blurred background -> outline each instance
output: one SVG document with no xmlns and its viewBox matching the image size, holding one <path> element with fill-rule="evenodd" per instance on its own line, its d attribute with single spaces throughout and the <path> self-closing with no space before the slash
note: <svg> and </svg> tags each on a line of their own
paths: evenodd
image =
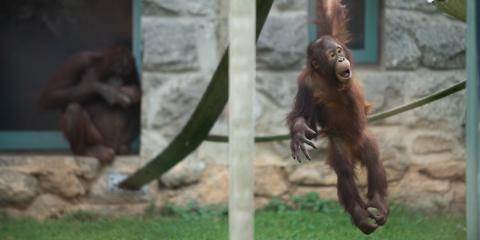
<svg viewBox="0 0 480 240">
<path fill-rule="evenodd" d="M 156 156 L 184 126 L 203 93 L 228 44 L 228 1 L 218 0 L 149 0 L 137 1 L 119 0 L 84 1 L 62 0 L 48 1 L 8 0 L 0 2 L 0 112 L 0 133 L 25 132 L 24 138 L 31 139 L 29 132 L 58 131 L 57 115 L 37 113 L 35 102 L 41 88 L 51 75 L 70 54 L 80 50 L 106 46 L 119 37 L 129 38 L 142 49 L 134 57 L 142 60 L 141 83 L 143 88 L 140 155 L 117 158 L 114 164 L 102 169 L 94 159 L 72 157 L 47 148 L 38 153 L 19 139 L 14 153 L 5 148 L 0 155 L 0 166 L 6 171 L 0 171 L 0 207 L 21 215 L 47 217 L 69 209 L 88 209 L 110 214 L 141 212 L 149 204 L 162 207 L 166 202 L 182 204 L 194 201 L 203 204 L 224 203 L 228 201 L 228 173 L 227 144 L 206 142 L 185 160 L 141 192 L 131 193 L 115 192 L 115 183 Z M 430 94 L 465 79 L 465 24 L 440 12 L 432 5 L 423 0 L 398 1 L 394 0 L 345 1 L 351 13 L 350 29 L 353 34 L 352 47 L 355 61 L 354 73 L 362 83 L 367 99 L 373 103 L 374 112 L 379 112 Z M 464 96 L 462 92 L 423 107 L 374 123 L 371 128 L 377 137 L 388 177 L 390 198 L 424 212 L 446 212 L 463 213 L 465 207 Z M 255 110 L 257 136 L 286 134 L 285 117 L 291 107 L 296 89 L 296 79 L 304 64 L 307 44 L 316 38 L 315 28 L 311 23 L 315 17 L 314 0 L 276 0 L 257 44 L 257 90 Z M 336 177 L 325 163 L 325 143 L 319 139 L 320 151 L 310 151 L 314 160 L 300 164 L 290 158 L 288 141 L 257 144 L 255 201 L 259 208 L 274 198 L 285 199 L 315 191 L 323 199 L 336 199 Z M 228 105 L 211 133 L 227 134 Z M 46 210 L 37 207 L 45 198 L 56 207 Z M 365 188 L 366 173 L 358 171 L 358 185 Z M 17 184 L 17 188 L 11 189 L 1 184 Z M 135 31 L 135 23 L 141 21 L 141 27 Z"/>
</svg>

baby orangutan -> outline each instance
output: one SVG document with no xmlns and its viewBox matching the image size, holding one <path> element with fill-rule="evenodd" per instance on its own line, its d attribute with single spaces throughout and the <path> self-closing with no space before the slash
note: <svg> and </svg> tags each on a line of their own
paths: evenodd
<svg viewBox="0 0 480 240">
<path fill-rule="evenodd" d="M 365 234 L 369 234 L 376 230 L 379 225 L 385 224 L 389 213 L 389 208 L 386 201 L 387 189 L 387 182 L 384 168 L 379 159 L 379 151 L 376 141 L 371 133 L 367 128 L 367 114 L 370 107 L 363 95 L 362 90 L 353 75 L 351 54 L 345 45 L 348 41 L 348 35 L 345 24 L 347 20 L 344 6 L 336 1 L 323 1 L 325 5 L 317 6 L 323 15 L 319 20 L 320 38 L 308 46 L 307 55 L 307 65 L 298 78 L 298 89 L 293 108 L 286 119 L 290 129 L 292 158 L 299 161 L 302 152 L 307 159 L 311 159 L 304 144 L 316 148 L 311 140 L 317 136 L 325 136 L 328 140 L 328 163 L 337 174 L 338 197 L 345 210 L 351 215 L 353 223 Z M 368 169 L 368 183 L 367 204 L 361 197 L 355 185 L 355 177 L 354 168 L 357 161 Z M 379 211 L 375 214 L 370 212 L 368 208 L 375 208 Z M 322 129 L 317 132 L 317 126 Z"/>
</svg>

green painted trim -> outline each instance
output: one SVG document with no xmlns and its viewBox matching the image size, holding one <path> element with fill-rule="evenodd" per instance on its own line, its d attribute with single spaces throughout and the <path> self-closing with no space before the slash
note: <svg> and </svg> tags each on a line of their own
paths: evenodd
<svg viewBox="0 0 480 240">
<path fill-rule="evenodd" d="M 468 0 L 467 15 L 467 49 L 466 53 L 467 65 L 467 113 L 466 136 L 467 159 L 466 176 L 466 207 L 467 237 L 468 240 L 476 240 L 480 239 L 480 198 L 479 194 L 480 180 L 480 166 L 479 162 L 480 156 L 479 121 L 479 100 L 478 65 L 477 51 L 476 30 L 476 17 L 476 0 Z"/>
<path fill-rule="evenodd" d="M 143 64 L 143 56 L 142 52 L 143 48 L 142 43 L 141 21 L 142 15 L 142 1 L 140 0 L 132 0 L 133 2 L 133 37 L 132 35 L 133 41 L 133 51 L 135 58 L 137 69 L 140 76 L 141 76 Z"/>
<path fill-rule="evenodd" d="M 133 26 L 132 34 L 133 42 L 132 40 L 133 46 L 133 52 L 137 69 L 139 79 L 141 84 L 142 80 L 143 66 L 143 56 L 142 33 L 142 20 L 141 22 L 142 17 L 143 7 L 142 0 L 132 0 L 133 8 L 133 22 L 132 26 Z M 136 153 L 140 153 L 141 140 L 140 135 L 133 140 L 131 147 Z"/>
<path fill-rule="evenodd" d="M 378 35 L 379 31 L 378 27 L 379 19 L 379 0 L 366 0 L 365 13 L 365 45 L 364 49 L 353 50 L 353 55 L 356 63 L 370 64 L 374 64 L 378 62 Z"/>
<path fill-rule="evenodd" d="M 314 0 L 310 0 L 308 3 L 308 10 L 307 8 L 308 16 L 308 26 L 307 24 L 308 32 L 308 36 L 309 42 L 315 41 L 317 39 L 317 35 L 316 26 L 314 23 L 314 22 L 316 18 L 316 9 L 315 11 L 316 5 L 316 1 Z"/>
<path fill-rule="evenodd" d="M 69 145 L 65 138 L 63 136 L 61 132 L 55 131 L 2 131 L 0 134 L 0 151 L 29 151 L 27 150 L 35 151 L 53 151 L 51 150 L 60 151 L 68 151 Z"/>
<path fill-rule="evenodd" d="M 366 0 L 365 13 L 365 47 L 362 49 L 358 49 L 352 50 L 353 56 L 356 63 L 365 64 L 374 64 L 378 63 L 379 57 L 379 43 L 379 14 L 380 4 L 379 0 Z M 315 26 L 312 22 L 315 18 L 316 15 L 315 10 L 315 6 L 316 0 L 310 0 L 308 6 L 308 18 L 309 22 L 308 27 L 308 36 L 310 42 L 316 40 L 316 30 Z"/>
</svg>

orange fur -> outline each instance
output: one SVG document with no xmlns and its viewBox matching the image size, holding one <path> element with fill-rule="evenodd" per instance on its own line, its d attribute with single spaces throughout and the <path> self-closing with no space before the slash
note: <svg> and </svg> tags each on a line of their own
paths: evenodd
<svg viewBox="0 0 480 240">
<path fill-rule="evenodd" d="M 350 41 L 350 33 L 349 35 L 347 24 L 349 20 L 348 16 L 348 12 L 345 6 L 341 2 L 340 0 L 316 0 L 316 10 L 317 18 L 315 22 L 317 26 L 317 37 L 320 37 L 326 35 L 332 36 L 337 39 L 341 42 L 345 44 Z"/>
<path fill-rule="evenodd" d="M 340 1 L 328 0 L 317 0 L 317 6 L 319 33 L 320 38 L 309 45 L 307 52 L 307 65 L 301 73 L 298 79 L 298 89 L 293 108 L 289 114 L 287 120 L 292 138 L 291 144 L 292 156 L 298 160 L 300 150 L 308 158 L 310 158 L 303 144 L 313 145 L 308 139 L 314 138 L 306 133 L 316 132 L 318 136 L 327 136 L 329 144 L 327 161 L 337 174 L 338 198 L 345 209 L 352 217 L 353 223 L 362 231 L 367 234 L 375 231 L 378 226 L 385 224 L 389 211 L 386 201 L 387 185 L 385 170 L 379 158 L 379 153 L 376 141 L 367 128 L 367 115 L 371 107 L 364 97 L 362 89 L 356 79 L 352 74 L 352 56 L 346 45 L 349 39 L 346 25 L 347 21 L 346 10 Z M 355 184 L 354 166 L 358 161 L 368 169 L 368 184 L 367 203 L 361 198 Z M 374 216 L 368 212 L 368 207 L 374 207 L 379 210 L 380 216 Z M 347 77 L 341 74 L 348 70 Z M 376 222 L 371 224 L 370 218 Z M 341 67 L 341 71 L 336 68 Z"/>
</svg>

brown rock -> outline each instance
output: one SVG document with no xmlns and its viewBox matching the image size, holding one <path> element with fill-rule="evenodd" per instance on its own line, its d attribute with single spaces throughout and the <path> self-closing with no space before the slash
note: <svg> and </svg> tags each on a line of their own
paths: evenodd
<svg viewBox="0 0 480 240">
<path fill-rule="evenodd" d="M 15 167 L 20 171 L 30 174 L 38 175 L 42 175 L 53 172 L 59 172 L 77 175 L 81 173 L 80 169 L 75 160 L 73 156 L 58 156 L 52 155 L 50 156 L 38 156 L 24 157 L 26 159 L 19 161 L 23 163 Z"/>
<path fill-rule="evenodd" d="M 447 179 L 465 181 L 465 170 L 466 164 L 464 160 L 460 161 L 445 161 L 433 163 L 423 167 L 420 171 L 425 174 L 432 178 L 437 179 Z"/>
<path fill-rule="evenodd" d="M 398 127 L 377 127 L 371 128 L 377 137 L 377 141 L 379 146 L 380 154 L 380 158 L 384 165 L 387 176 L 387 180 L 391 182 L 400 180 L 408 169 L 409 167 L 409 157 L 405 154 L 406 150 L 406 146 L 405 141 L 403 136 L 405 131 L 405 129 Z"/>
<path fill-rule="evenodd" d="M 411 169 L 403 178 L 400 182 L 391 184 L 389 187 L 389 194 L 392 199 L 402 202 L 411 207 L 420 211 L 430 213 L 448 210 L 449 206 L 453 200 L 454 195 L 450 190 L 451 186 L 451 182 L 431 179 L 419 173 L 418 169 Z"/>
<path fill-rule="evenodd" d="M 440 153 L 448 152 L 452 151 L 453 144 L 451 140 L 445 137 L 439 135 L 429 134 L 424 134 L 426 135 L 421 135 L 415 138 L 413 142 L 413 153 L 421 155 Z"/>
<path fill-rule="evenodd" d="M 358 166 L 355 170 L 356 180 L 356 185 L 359 187 L 366 187 L 367 185 L 367 179 L 368 173 L 366 168 L 362 166 Z"/>
<path fill-rule="evenodd" d="M 453 200 L 450 206 L 450 207 L 449 211 L 453 213 L 462 214 L 466 213 L 465 212 L 466 204 L 466 186 L 464 182 L 458 182 L 458 181 L 452 183 L 451 191 L 453 195 Z"/>
<path fill-rule="evenodd" d="M 38 176 L 39 184 L 45 191 L 63 196 L 68 198 L 75 197 L 85 194 L 86 191 L 79 180 L 76 176 L 80 176 L 84 173 L 78 165 L 74 157 L 68 156 L 54 156 L 30 156 L 20 157 L 17 165 L 13 166 L 14 170 L 28 174 Z"/>
<path fill-rule="evenodd" d="M 453 201 L 454 203 L 458 203 L 465 204 L 466 198 L 466 187 L 465 183 L 461 182 L 453 182 L 452 184 L 451 191 L 453 192 L 454 196 Z"/>
<path fill-rule="evenodd" d="M 170 189 L 164 189 L 160 190 L 157 196 L 156 206 L 163 206 L 165 203 L 170 202 L 179 205 L 184 205 L 190 203 L 199 203 L 197 202 L 203 203 L 200 197 L 200 191 L 208 191 L 201 188 L 200 183 L 197 183 L 179 188 L 174 190 Z M 217 201 L 214 198 L 213 202 Z"/>
<path fill-rule="evenodd" d="M 224 165 L 228 165 L 228 145 L 226 144 L 221 144 L 205 141 L 199 146 L 198 151 L 198 157 L 207 163 L 212 164 Z M 217 123 L 217 125 L 221 125 L 219 124 Z M 218 132 L 222 132 L 221 130 Z"/>
<path fill-rule="evenodd" d="M 11 204 L 24 206 L 30 203 L 36 195 L 38 191 L 38 185 L 37 181 L 34 177 L 21 173 L 13 171 L 7 170 L 0 170 L 0 205 Z"/>
<path fill-rule="evenodd" d="M 54 195 L 49 194 L 45 194 L 36 198 L 35 200 L 27 210 L 27 215 L 30 217 L 41 220 L 51 217 L 57 217 L 63 214 L 68 209 L 69 205 L 68 203 Z"/>
<path fill-rule="evenodd" d="M 408 168 L 405 166 L 398 164 L 396 164 L 391 162 L 387 162 L 383 164 L 386 172 L 387 181 L 390 182 L 401 180 Z M 366 167 L 361 165 L 359 165 L 355 168 L 356 180 L 356 185 L 360 187 L 365 187 L 367 186 L 368 176 L 368 172 Z"/>
<path fill-rule="evenodd" d="M 162 190 L 162 199 L 157 200 L 157 206 L 165 202 L 167 199 L 177 204 L 185 204 L 191 202 L 198 202 L 206 204 L 215 204 L 228 202 L 229 190 L 229 171 L 227 166 L 214 164 L 210 164 L 202 175 L 200 182 L 196 184 L 180 188 L 174 191 L 170 190 Z M 284 193 L 288 190 L 288 182 L 286 181 L 282 167 L 276 166 L 267 166 L 263 165 L 256 168 L 256 188 L 255 192 L 257 196 L 256 201 L 259 199 L 269 199 L 266 197 L 274 196 L 278 196 Z M 162 202 L 159 204 L 158 201 Z"/>
<path fill-rule="evenodd" d="M 14 168 L 19 166 L 26 165 L 33 161 L 29 158 L 25 156 L 9 155 L 2 155 L 4 154 L 0 155 L 0 167 L 3 169 L 10 168 Z"/>
<path fill-rule="evenodd" d="M 464 203 L 454 203 L 456 202 L 452 203 L 448 211 L 450 213 L 452 213 L 460 216 L 464 216 L 466 207 L 466 204 Z"/>
<path fill-rule="evenodd" d="M 212 204 L 223 203 L 228 202 L 229 188 L 229 179 L 228 168 L 225 166 L 214 165 L 210 165 L 204 173 L 201 181 L 198 185 L 197 192 L 198 190 L 198 201 L 208 204 Z"/>
<path fill-rule="evenodd" d="M 282 167 L 268 166 L 255 167 L 255 195 L 262 196 L 272 197 L 279 196 L 283 194 L 288 191 L 289 185 L 287 180 L 286 175 Z"/>
<path fill-rule="evenodd" d="M 442 193 L 447 192 L 450 188 L 450 183 L 447 181 L 433 180 L 426 177 L 419 173 L 418 169 L 412 169 L 405 176 L 400 183 L 399 187 L 405 191 L 420 190 L 425 192 Z"/>
<path fill-rule="evenodd" d="M 405 174 L 408 170 L 408 165 L 403 163 L 399 161 L 398 162 L 392 161 L 386 161 L 388 162 L 384 162 L 384 166 L 386 173 L 388 182 L 392 182 L 401 180 Z"/>
<path fill-rule="evenodd" d="M 68 212 L 76 212 L 80 211 L 91 212 L 96 215 L 110 217 L 115 217 L 136 216 L 141 215 L 145 213 L 145 209 L 150 205 L 146 203 L 138 203 L 136 204 L 81 204 L 74 206 L 68 209 Z"/>
<path fill-rule="evenodd" d="M 255 197 L 254 202 L 255 200 L 255 208 L 258 209 L 264 208 L 270 201 L 270 198 L 262 197 Z"/>
<path fill-rule="evenodd" d="M 334 172 L 324 161 L 319 162 L 310 162 L 303 164 L 295 169 L 289 176 L 290 182 L 301 185 L 308 185 L 331 186 L 335 186 L 337 178 Z"/>
<path fill-rule="evenodd" d="M 6 207 L 2 206 L 0 209 L 1 212 L 7 216 L 14 218 L 25 218 L 29 217 L 25 214 L 25 210 L 24 209 L 20 209 L 16 207 Z"/>
<path fill-rule="evenodd" d="M 87 157 L 76 157 L 75 159 L 77 164 L 79 168 L 79 172 L 78 175 L 79 176 L 87 180 L 93 180 L 99 173 L 100 168 L 100 164 L 98 160 L 93 158 Z"/>
<path fill-rule="evenodd" d="M 76 176 L 65 172 L 56 171 L 54 172 L 49 172 L 41 174 L 39 177 L 41 187 L 47 192 L 58 194 L 66 198 L 72 198 L 80 196 L 85 194 L 86 192 L 85 188 Z"/>
<path fill-rule="evenodd" d="M 175 166 L 165 174 L 161 176 L 161 181 L 165 186 L 173 188 L 191 184 L 199 181 L 206 166 L 205 162 L 195 158 L 189 157 L 187 159 L 181 162 Z"/>
<path fill-rule="evenodd" d="M 159 208 L 160 208 L 164 207 L 165 203 L 170 202 L 172 202 L 177 203 L 172 200 L 172 198 L 176 196 L 176 191 L 168 188 L 164 188 L 160 187 L 154 192 L 152 198 L 156 207 Z"/>
<path fill-rule="evenodd" d="M 256 166 L 254 167 L 272 166 L 285 167 L 288 165 L 284 160 L 282 156 L 278 154 L 274 151 L 268 148 L 266 144 L 262 145 L 257 148 L 257 153 L 254 164 Z"/>
</svg>

